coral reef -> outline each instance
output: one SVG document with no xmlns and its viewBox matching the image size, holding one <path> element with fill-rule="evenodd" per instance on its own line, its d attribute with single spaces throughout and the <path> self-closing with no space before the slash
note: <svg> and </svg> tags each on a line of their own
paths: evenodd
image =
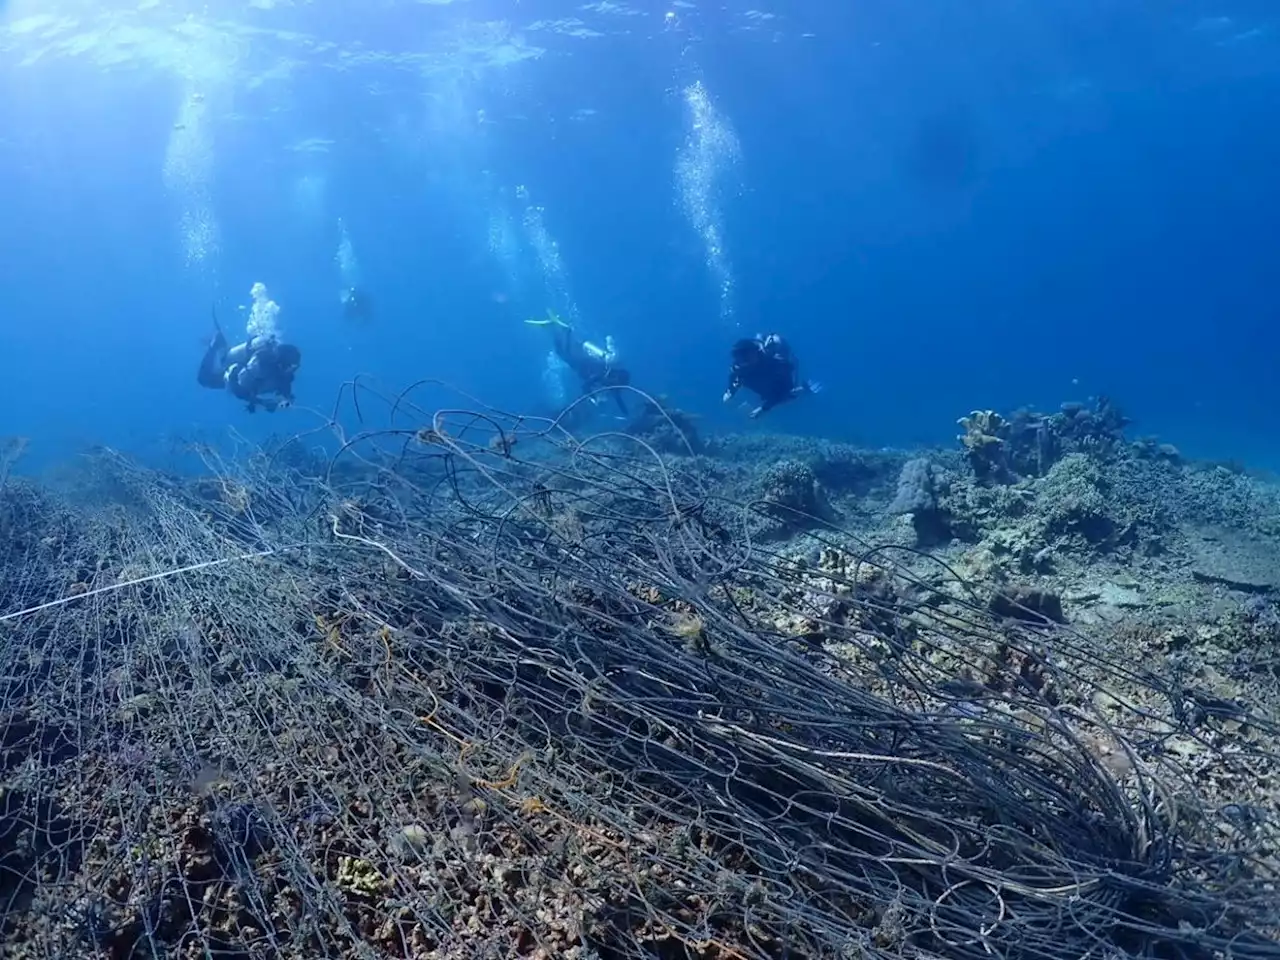
<svg viewBox="0 0 1280 960">
<path fill-rule="evenodd" d="M 964 429 L 958 438 L 976 478 L 980 483 L 1013 483 L 1023 479 L 1044 476 L 1062 457 L 1081 452 L 1094 459 L 1106 459 L 1125 446 L 1124 430 L 1130 421 L 1106 398 L 1099 398 L 1091 408 L 1079 403 L 1064 403 L 1059 412 L 1049 415 L 1021 409 L 1007 419 L 994 411 L 975 411 L 957 422 Z"/>
<path fill-rule="evenodd" d="M 1111 556 L 1120 560 L 1134 556 L 1156 557 L 1178 548 L 1187 535 L 1187 500 L 1195 495 L 1197 468 L 1172 455 L 1155 453 L 1149 441 L 1124 442 L 1123 430 L 1128 421 L 1108 401 L 1100 401 L 1092 410 L 1070 403 L 1051 417 L 1022 411 L 1007 419 L 995 413 L 979 412 L 961 421 L 967 428 L 960 441 L 970 470 L 951 478 L 938 506 L 948 514 L 951 532 L 962 541 L 978 545 L 984 555 L 980 566 L 1020 573 L 1048 573 L 1063 561 Z"/>
</svg>

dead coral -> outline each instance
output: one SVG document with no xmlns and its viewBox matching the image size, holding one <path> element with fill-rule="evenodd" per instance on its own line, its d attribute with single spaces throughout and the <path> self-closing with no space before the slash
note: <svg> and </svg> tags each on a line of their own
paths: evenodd
<svg viewBox="0 0 1280 960">
<path fill-rule="evenodd" d="M 952 534 L 949 514 L 941 504 L 937 472 L 928 458 L 916 458 L 906 463 L 900 473 L 895 496 L 888 509 L 889 514 L 908 514 L 911 518 L 918 546 L 927 547 L 945 543 L 951 539 Z"/>
<path fill-rule="evenodd" d="M 799 461 L 783 460 L 772 465 L 762 473 L 758 482 L 762 497 L 762 509 L 786 530 L 804 529 L 834 519 L 834 513 L 825 492 L 818 482 L 812 469 Z"/>
</svg>

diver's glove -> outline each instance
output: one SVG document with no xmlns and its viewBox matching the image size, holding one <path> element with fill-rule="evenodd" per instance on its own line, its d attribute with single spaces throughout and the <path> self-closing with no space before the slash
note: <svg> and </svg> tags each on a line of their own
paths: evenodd
<svg viewBox="0 0 1280 960">
<path fill-rule="evenodd" d="M 806 381 L 804 388 L 805 388 L 804 392 L 811 394 L 817 394 L 821 392 L 823 388 L 823 383 L 816 381 Z"/>
</svg>

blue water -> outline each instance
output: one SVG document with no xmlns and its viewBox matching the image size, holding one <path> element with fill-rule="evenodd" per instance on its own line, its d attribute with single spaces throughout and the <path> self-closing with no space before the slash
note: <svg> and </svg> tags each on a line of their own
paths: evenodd
<svg viewBox="0 0 1280 960">
<path fill-rule="evenodd" d="M 395 386 L 435 376 L 505 408 L 545 410 L 546 336 L 523 320 L 572 308 L 585 335 L 614 335 L 638 386 L 670 396 L 715 427 L 809 433 L 880 445 L 953 442 L 955 419 L 975 408 L 1045 407 L 1105 393 L 1133 415 L 1136 433 L 1158 434 L 1190 454 L 1277 468 L 1280 241 L 1280 10 L 1257 2 L 803 2 L 732 0 L 724 4 L 625 2 L 129 2 L 10 0 L 0 8 L 0 377 L 1 433 L 30 436 L 32 462 L 49 462 L 99 442 L 150 457 L 191 436 L 289 434 L 320 422 L 345 378 L 365 372 Z M 283 333 L 304 350 L 296 410 L 251 415 L 224 393 L 199 389 L 194 378 L 214 301 L 230 328 L 257 281 L 279 305 Z M 731 340 L 770 329 L 785 333 L 823 391 L 750 424 L 740 406 L 720 404 Z M 340 218 L 378 312 L 370 325 L 351 325 L 338 309 Z M 690 108 L 700 90 L 726 149 L 698 149 Z M 558 253 L 558 273 L 539 257 L 529 209 Z M 686 203 L 694 174 L 708 184 L 701 221 Z M 506 223 L 509 246 L 491 244 L 492 225 Z"/>
</svg>

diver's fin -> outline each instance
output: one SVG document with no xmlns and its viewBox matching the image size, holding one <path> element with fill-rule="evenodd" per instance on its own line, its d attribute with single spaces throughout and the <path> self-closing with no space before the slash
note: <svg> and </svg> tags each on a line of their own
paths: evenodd
<svg viewBox="0 0 1280 960">
<path fill-rule="evenodd" d="M 543 327 L 553 325 L 568 329 L 570 325 L 564 321 L 555 313 L 548 308 L 546 319 L 529 319 L 524 322 L 530 325 Z"/>
</svg>

